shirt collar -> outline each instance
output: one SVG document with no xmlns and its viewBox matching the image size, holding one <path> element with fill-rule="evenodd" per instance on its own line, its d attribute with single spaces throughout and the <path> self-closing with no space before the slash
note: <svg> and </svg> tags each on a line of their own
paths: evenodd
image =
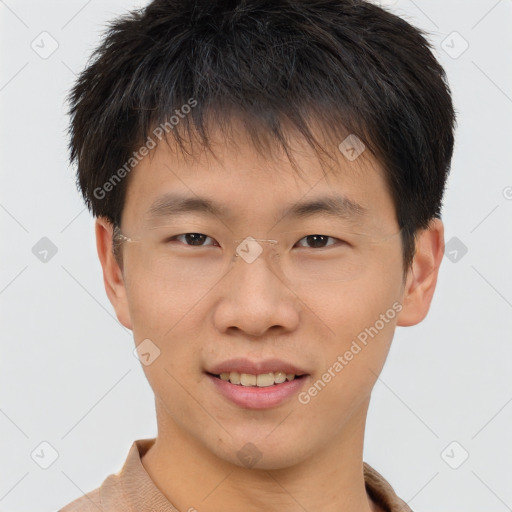
<svg viewBox="0 0 512 512">
<path fill-rule="evenodd" d="M 131 512 L 179 512 L 167 499 L 156 486 L 143 466 L 141 459 L 154 443 L 156 438 L 134 440 L 124 464 L 116 479 L 116 483 L 121 487 L 121 492 L 131 508 Z M 366 490 L 373 501 L 386 512 L 412 512 L 408 505 L 398 497 L 389 483 L 373 468 L 364 461 L 363 465 Z"/>
</svg>

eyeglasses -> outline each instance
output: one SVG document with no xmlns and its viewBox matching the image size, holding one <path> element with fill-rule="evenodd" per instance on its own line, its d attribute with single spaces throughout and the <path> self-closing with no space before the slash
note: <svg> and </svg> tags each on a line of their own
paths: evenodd
<svg viewBox="0 0 512 512">
<path fill-rule="evenodd" d="M 185 225 L 168 225 L 148 230 L 138 235 L 126 236 L 116 226 L 113 237 L 119 242 L 129 244 L 136 253 L 139 263 L 145 271 L 158 277 L 159 281 L 171 284 L 188 283 L 214 284 L 228 272 L 239 266 L 245 265 L 249 269 L 264 262 L 281 279 L 290 283 L 342 282 L 357 279 L 373 264 L 378 261 L 383 245 L 396 241 L 401 230 L 384 235 L 351 232 L 341 228 L 325 229 L 329 234 L 309 234 L 305 229 L 281 232 L 275 238 L 261 239 L 248 236 L 241 238 L 208 236 L 201 231 L 191 231 L 191 224 Z"/>
</svg>

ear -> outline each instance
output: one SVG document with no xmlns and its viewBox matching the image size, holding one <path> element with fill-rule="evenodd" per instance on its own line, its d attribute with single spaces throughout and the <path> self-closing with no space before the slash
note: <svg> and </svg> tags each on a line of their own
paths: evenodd
<svg viewBox="0 0 512 512">
<path fill-rule="evenodd" d="M 102 267 L 104 284 L 107 295 L 115 311 L 119 322 L 128 329 L 132 329 L 123 274 L 121 269 L 113 253 L 113 244 L 112 240 L 113 226 L 109 220 L 100 216 L 96 221 L 95 226 L 96 242 L 99 259 Z"/>
<path fill-rule="evenodd" d="M 397 318 L 397 326 L 411 326 L 419 323 L 427 316 L 435 289 L 440 266 L 444 252 L 444 226 L 441 220 L 436 218 L 432 220 L 428 228 L 421 231 L 417 234 L 415 255 L 407 276 L 402 303 L 403 307 Z"/>
</svg>

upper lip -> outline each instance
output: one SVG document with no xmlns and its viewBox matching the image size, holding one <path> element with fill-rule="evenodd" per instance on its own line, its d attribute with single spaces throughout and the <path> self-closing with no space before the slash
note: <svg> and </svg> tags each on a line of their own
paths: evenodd
<svg viewBox="0 0 512 512">
<path fill-rule="evenodd" d="M 278 359 L 268 359 L 260 361 L 253 361 L 243 358 L 235 358 L 219 363 L 209 368 L 206 372 L 216 375 L 223 373 L 228 373 L 235 372 L 256 375 L 274 372 L 283 372 L 287 374 L 294 374 L 297 376 L 308 374 L 304 370 L 288 362 Z"/>
</svg>

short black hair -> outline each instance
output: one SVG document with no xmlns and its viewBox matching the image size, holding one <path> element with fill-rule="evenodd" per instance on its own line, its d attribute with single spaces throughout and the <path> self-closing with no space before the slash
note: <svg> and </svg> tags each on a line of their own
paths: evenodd
<svg viewBox="0 0 512 512">
<path fill-rule="evenodd" d="M 435 218 L 440 218 L 444 190 L 453 152 L 455 113 L 445 72 L 436 59 L 426 33 L 390 12 L 364 0 L 154 0 L 146 8 L 131 12 L 113 21 L 69 95 L 70 115 L 70 161 L 77 164 L 77 184 L 92 215 L 105 217 L 117 228 L 120 224 L 129 172 L 141 156 L 136 150 L 153 138 L 150 131 L 166 126 L 165 132 L 185 154 L 188 142 L 196 138 L 211 151 L 209 130 L 215 126 L 227 131 L 232 115 L 240 117 L 257 150 L 268 152 L 270 140 L 279 145 L 294 163 L 285 135 L 289 126 L 301 133 L 319 156 L 331 154 L 338 146 L 323 146 L 313 134 L 313 123 L 324 128 L 331 139 L 340 143 L 348 134 L 356 134 L 383 167 L 402 235 L 404 271 L 408 270 L 415 253 L 415 235 Z"/>
</svg>

